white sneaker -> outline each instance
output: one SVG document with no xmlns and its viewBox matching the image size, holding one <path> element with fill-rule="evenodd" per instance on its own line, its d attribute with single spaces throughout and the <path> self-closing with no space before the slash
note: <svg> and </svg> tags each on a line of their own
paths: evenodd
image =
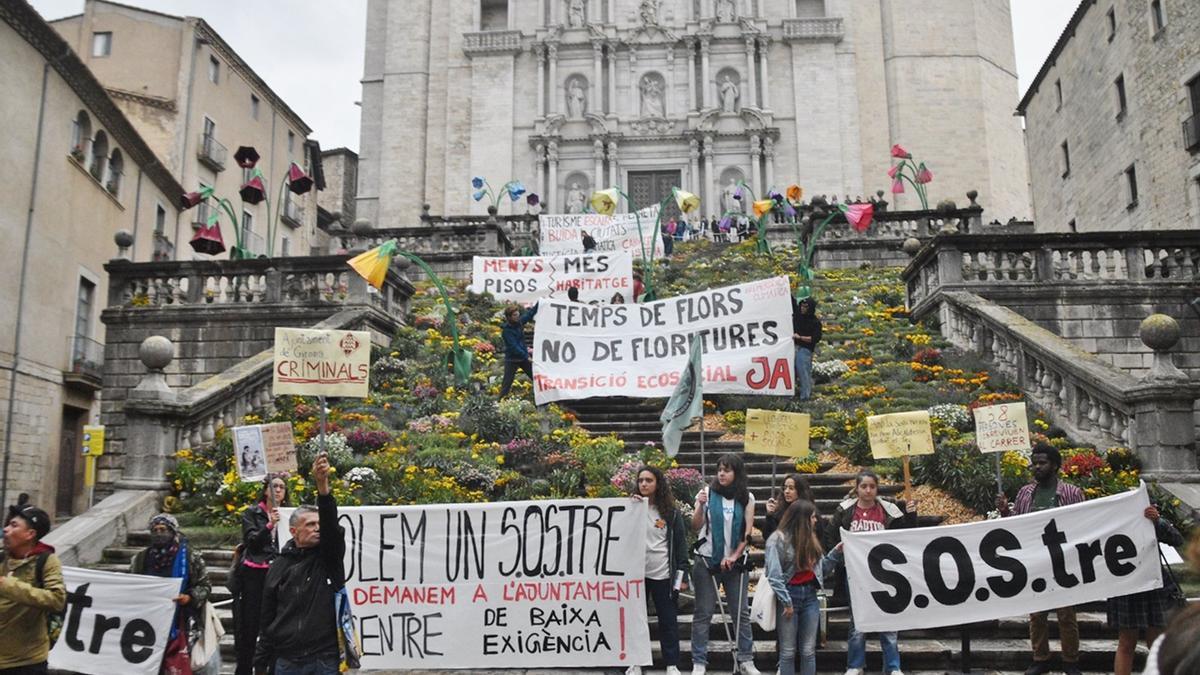
<svg viewBox="0 0 1200 675">
<path fill-rule="evenodd" d="M 666 669 L 666 675 L 680 675 L 680 672 L 677 666 L 668 666 Z"/>
<path fill-rule="evenodd" d="M 739 670 L 742 675 L 762 675 L 761 671 L 758 670 L 752 661 L 739 663 Z"/>
<path fill-rule="evenodd" d="M 701 664 L 699 665 L 694 665 L 692 671 L 692 675 L 706 675 L 706 665 Z"/>
<path fill-rule="evenodd" d="M 855 668 L 851 668 L 846 671 L 845 675 L 864 675 L 863 669 Z"/>
<path fill-rule="evenodd" d="M 625 675 L 642 675 L 642 670 L 641 666 L 635 666 L 631 666 L 626 669 Z"/>
<path fill-rule="evenodd" d="M 888 673 L 888 675 L 904 675 L 902 671 L 898 670 L 893 670 Z"/>
</svg>

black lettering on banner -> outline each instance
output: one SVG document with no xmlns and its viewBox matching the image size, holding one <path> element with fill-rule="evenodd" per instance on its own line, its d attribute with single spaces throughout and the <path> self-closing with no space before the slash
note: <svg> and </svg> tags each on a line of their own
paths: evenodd
<svg viewBox="0 0 1200 675">
<path fill-rule="evenodd" d="M 880 544 L 870 550 L 867 558 L 868 568 L 872 576 L 879 582 L 892 587 L 894 594 L 883 591 L 873 591 L 871 595 L 879 609 L 889 614 L 898 614 L 904 611 L 912 598 L 911 585 L 903 573 L 892 569 L 885 569 L 883 565 L 887 562 L 896 565 L 902 565 L 908 562 L 902 551 L 893 544 Z"/>
<path fill-rule="evenodd" d="M 483 626 L 507 626 L 507 607 L 498 607 L 496 608 L 485 608 L 484 613 Z"/>
<path fill-rule="evenodd" d="M 961 604 L 969 598 L 974 588 L 975 578 L 973 562 L 969 553 L 960 541 L 951 537 L 938 537 L 925 546 L 923 557 L 923 564 L 925 581 L 933 598 L 943 605 L 950 606 Z M 948 587 L 941 570 L 941 556 L 950 555 L 957 569 L 957 585 L 953 588 Z"/>
<path fill-rule="evenodd" d="M 563 533 L 561 527 L 556 524 L 552 525 L 548 523 L 552 522 L 550 516 L 555 515 L 559 509 L 556 505 L 552 504 L 547 507 L 547 523 L 544 529 L 542 538 L 544 550 L 546 540 L 551 531 L 554 531 L 555 541 L 554 568 L 543 566 L 541 573 L 547 576 L 558 574 L 561 568 L 562 562 L 561 558 L 563 549 L 564 539 Z"/>
<path fill-rule="evenodd" d="M 613 534 L 616 529 L 613 524 L 614 517 L 625 510 L 624 506 L 608 507 L 608 514 L 606 526 L 606 533 L 603 544 L 603 552 L 600 558 L 600 574 L 607 576 L 620 576 L 624 572 L 620 570 L 609 569 L 609 545 L 614 542 L 619 541 L 620 537 Z"/>
<path fill-rule="evenodd" d="M 1117 534 L 1109 538 L 1105 545 L 1105 560 L 1110 573 L 1116 576 L 1126 576 L 1137 570 L 1136 565 L 1122 562 L 1122 561 L 1137 558 L 1137 552 L 1135 544 L 1127 535 Z"/>
<path fill-rule="evenodd" d="M 418 559 L 419 563 L 418 578 L 419 583 L 424 583 L 424 566 L 426 546 L 426 512 L 422 509 L 416 528 L 412 528 L 409 523 L 408 514 L 401 513 L 401 531 L 402 559 L 401 576 L 402 580 L 408 580 L 407 564 L 409 557 L 409 546 L 414 545 L 419 541 Z"/>
<path fill-rule="evenodd" d="M 93 654 L 99 654 L 103 641 L 104 634 L 110 630 L 119 629 L 121 621 L 119 617 L 109 617 L 105 615 L 97 613 L 94 621 L 92 636 L 88 651 Z"/>
<path fill-rule="evenodd" d="M 475 536 L 474 524 L 470 512 L 462 509 L 453 512 L 456 523 L 453 537 L 450 530 L 451 512 L 446 510 L 446 559 L 445 564 L 447 580 L 453 582 L 461 578 L 468 581 L 471 577 L 473 562 L 476 578 L 482 578 L 484 574 L 486 545 L 487 513 L 483 511 L 479 537 Z"/>
<path fill-rule="evenodd" d="M 1080 566 L 1080 572 L 1083 579 L 1084 583 L 1089 583 L 1094 582 L 1096 578 L 1095 567 L 1095 559 L 1102 557 L 1102 546 L 1099 540 L 1076 544 L 1076 550 Z"/>
<path fill-rule="evenodd" d="M 562 362 L 569 363 L 574 361 L 576 354 L 576 349 L 573 343 L 568 341 L 556 340 L 548 340 L 544 339 L 542 342 L 542 347 L 539 360 L 554 363 Z"/>
<path fill-rule="evenodd" d="M 1020 550 L 1022 545 L 1015 535 L 1004 529 L 993 529 L 982 538 L 980 545 L 980 556 L 984 563 L 995 569 L 1009 573 L 1010 577 L 1006 581 L 1003 576 L 988 576 L 985 581 L 992 592 L 1000 598 L 1009 598 L 1020 594 L 1024 589 L 1028 579 L 1028 573 L 1021 561 L 1009 556 L 1001 555 L 998 551 L 1002 549 L 1007 551 Z"/>
<path fill-rule="evenodd" d="M 153 649 L 156 639 L 155 631 L 149 622 L 142 619 L 133 619 L 127 625 L 122 634 L 120 644 L 122 656 L 128 662 L 134 664 L 145 662 L 153 653 Z"/>
<path fill-rule="evenodd" d="M 395 549 L 395 545 L 387 543 L 386 532 L 386 525 L 388 520 L 399 518 L 398 514 L 390 513 L 392 514 L 380 514 L 379 523 L 378 522 L 379 530 L 378 562 L 379 576 L 377 580 L 387 582 L 395 581 L 394 577 L 384 575 L 384 563 L 385 551 Z"/>
<path fill-rule="evenodd" d="M 119 647 L 123 658 L 129 663 L 138 664 L 146 661 L 153 653 L 153 646 L 156 641 L 156 634 L 151 624 L 143 619 L 131 619 L 121 629 L 121 617 L 111 617 L 97 613 L 94 618 L 90 643 L 86 646 L 86 650 L 93 654 L 99 654 L 103 645 L 105 633 L 119 629 Z M 66 602 L 69 607 L 64 628 L 64 642 L 68 648 L 75 652 L 85 652 L 85 644 L 79 637 L 79 630 L 83 620 L 83 613 L 86 608 L 92 607 L 94 601 L 88 594 L 89 583 L 84 583 L 66 594 Z"/>
<path fill-rule="evenodd" d="M 85 648 L 85 644 L 78 638 L 78 632 L 82 619 L 83 610 L 92 606 L 93 600 L 87 593 L 90 583 L 79 584 L 76 589 L 66 594 L 66 601 L 70 608 L 67 617 L 64 635 L 65 642 L 70 649 L 77 652 L 82 652 Z"/>
<path fill-rule="evenodd" d="M 442 614 L 438 612 L 420 615 L 412 612 L 395 612 L 390 614 L 355 617 L 358 623 L 358 633 L 362 643 L 364 656 L 380 656 L 398 652 L 401 656 L 418 659 L 434 656 L 443 656 L 444 652 L 435 650 L 433 639 L 442 636 L 443 632 L 433 630 L 433 620 L 442 618 Z"/>
<path fill-rule="evenodd" d="M 517 553 L 512 562 L 512 566 L 506 570 L 502 562 L 498 569 L 501 575 L 506 576 L 511 576 L 517 572 L 520 562 L 520 549 L 521 529 L 514 523 L 510 523 L 508 519 L 516 517 L 516 510 L 511 507 L 505 507 L 502 514 L 500 531 L 501 539 L 510 536 L 515 536 L 518 541 L 518 548 Z"/>
<path fill-rule="evenodd" d="M 1056 522 L 1052 518 L 1045 527 L 1041 539 L 1049 552 L 1051 559 L 1053 574 L 1056 583 L 1062 588 L 1071 588 L 1079 584 L 1079 579 L 1066 570 L 1063 546 L 1067 540 L 1066 534 L 1058 530 Z"/>
<path fill-rule="evenodd" d="M 522 538 L 524 545 L 520 547 L 524 553 L 521 557 L 523 573 L 529 577 L 540 577 L 544 559 L 544 544 L 546 524 L 546 516 L 539 505 L 530 505 L 525 512 L 522 525 Z M 530 521 L 533 516 L 537 516 L 538 524 L 536 531 L 538 535 L 537 557 L 536 562 L 531 565 L 529 560 L 530 548 Z"/>
</svg>

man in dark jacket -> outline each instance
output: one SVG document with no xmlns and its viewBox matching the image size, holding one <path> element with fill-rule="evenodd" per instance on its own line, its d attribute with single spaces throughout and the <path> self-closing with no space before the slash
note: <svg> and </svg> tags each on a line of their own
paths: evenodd
<svg viewBox="0 0 1200 675">
<path fill-rule="evenodd" d="M 508 395 L 514 378 L 518 369 L 524 371 L 532 380 L 533 376 L 530 355 L 525 343 L 524 325 L 533 319 L 539 305 L 535 304 L 523 313 L 518 306 L 510 306 L 505 311 L 505 321 L 501 331 L 505 347 L 505 367 L 499 397 L 502 399 Z"/>
<path fill-rule="evenodd" d="M 801 400 L 806 400 L 812 397 L 812 360 L 815 349 L 822 336 L 822 324 L 815 314 L 816 301 L 810 297 L 799 301 L 793 300 L 793 339 L 796 351 L 795 362 L 795 375 Z"/>
<path fill-rule="evenodd" d="M 255 662 L 256 671 L 262 675 L 274 663 L 274 675 L 338 675 L 340 661 L 334 600 L 335 595 L 344 585 L 344 531 L 337 523 L 338 518 L 336 504 L 330 492 L 328 458 L 323 453 L 315 459 L 311 472 L 318 491 L 317 507 L 300 506 L 290 515 L 289 526 L 292 537 L 268 571 L 261 613 L 262 633 L 259 640 Z"/>
</svg>

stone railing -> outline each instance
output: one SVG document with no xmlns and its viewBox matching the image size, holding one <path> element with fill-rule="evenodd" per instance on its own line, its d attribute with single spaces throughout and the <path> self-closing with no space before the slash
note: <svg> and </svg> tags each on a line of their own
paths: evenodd
<svg viewBox="0 0 1200 675">
<path fill-rule="evenodd" d="M 503 31 L 489 31 L 466 33 L 464 35 L 463 51 L 468 55 L 503 53 L 513 53 L 521 50 L 521 32 L 517 30 L 505 30 Z"/>
<path fill-rule="evenodd" d="M 808 41 L 827 41 L 840 42 L 844 37 L 844 28 L 843 19 L 839 17 L 831 17 L 829 18 L 807 18 L 785 19 L 783 23 L 783 36 L 785 40 Z"/>
<path fill-rule="evenodd" d="M 938 291 L 987 288 L 1002 284 L 1043 284 L 1066 283 L 1076 287 L 1082 283 L 1108 285 L 1116 283 L 1169 284 L 1190 283 L 1200 275 L 1200 231 L 1140 231 L 1136 232 L 1027 234 L 1022 236 L 978 234 L 940 234 L 916 255 L 903 273 L 910 308 L 919 316 L 936 306 Z"/>
<path fill-rule="evenodd" d="M 1105 362 L 1011 310 L 966 291 L 943 291 L 940 295 L 941 332 L 952 344 L 989 362 L 993 369 L 1020 387 L 1030 401 L 1045 409 L 1055 424 L 1066 430 L 1074 438 L 1103 448 L 1121 446 L 1135 449 L 1147 474 L 1155 478 L 1194 476 L 1197 469 L 1193 409 L 1200 392 L 1200 386 L 1176 368 L 1167 352 L 1179 338 L 1178 323 L 1160 314 L 1143 323 L 1143 340 L 1154 349 L 1155 366 L 1146 377 L 1140 379 Z"/>
<path fill-rule="evenodd" d="M 376 307 L 399 321 L 403 319 L 412 285 L 397 272 L 390 272 L 381 291 L 371 288 L 347 266 L 348 255 L 241 260 L 131 262 L 117 259 L 105 265 L 109 278 L 109 308 L 123 307 L 131 311 L 140 309 L 240 307 L 276 304 L 304 304 L 328 306 L 367 304 Z"/>
</svg>

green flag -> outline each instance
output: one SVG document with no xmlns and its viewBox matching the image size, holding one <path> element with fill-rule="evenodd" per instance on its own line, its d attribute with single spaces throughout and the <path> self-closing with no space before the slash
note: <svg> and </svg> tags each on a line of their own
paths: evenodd
<svg viewBox="0 0 1200 675">
<path fill-rule="evenodd" d="M 690 347 L 689 359 L 677 385 L 667 403 L 660 417 L 663 427 L 663 444 L 668 456 L 674 457 L 678 452 L 684 430 L 691 425 L 694 419 L 703 415 L 703 373 L 701 369 L 701 341 L 699 335 L 694 335 Z"/>
</svg>

